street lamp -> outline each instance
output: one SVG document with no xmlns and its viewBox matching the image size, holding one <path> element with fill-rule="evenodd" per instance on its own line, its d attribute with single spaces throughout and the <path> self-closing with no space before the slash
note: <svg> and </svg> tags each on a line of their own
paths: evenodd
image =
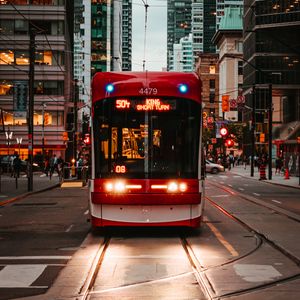
<svg viewBox="0 0 300 300">
<path fill-rule="evenodd" d="M 9 172 L 10 156 L 9 151 L 10 153 L 10 141 L 11 141 L 13 136 L 13 132 L 9 130 L 11 129 L 8 126 L 8 130 L 5 132 L 6 140 L 7 138 L 8 152 L 8 157 L 7 172 Z"/>
<path fill-rule="evenodd" d="M 8 129 L 5 133 L 7 141 L 8 149 L 8 157 L 9 155 L 10 145 L 10 141 L 11 141 L 13 136 L 13 132 L 10 131 L 10 128 L 8 128 Z"/>
<path fill-rule="evenodd" d="M 18 152 L 20 157 L 20 149 L 22 142 L 22 137 L 20 138 L 16 138 L 17 143 L 18 145 L 18 149 L 19 151 Z"/>
<path fill-rule="evenodd" d="M 45 140 L 44 136 L 45 124 L 45 109 L 47 106 L 44 102 L 42 105 L 42 156 L 44 161 L 45 151 Z"/>
</svg>

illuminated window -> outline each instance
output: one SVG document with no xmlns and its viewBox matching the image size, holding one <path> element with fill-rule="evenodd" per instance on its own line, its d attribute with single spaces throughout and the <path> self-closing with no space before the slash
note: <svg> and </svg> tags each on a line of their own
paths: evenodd
<svg viewBox="0 0 300 300">
<path fill-rule="evenodd" d="M 15 54 L 15 61 L 17 65 L 28 65 L 29 63 L 29 55 L 28 51 L 16 51 Z"/>
<path fill-rule="evenodd" d="M 0 95 L 12 95 L 13 93 L 13 86 L 12 82 L 7 81 L 3 80 L 5 81 L 0 81 Z"/>
<path fill-rule="evenodd" d="M 215 65 L 210 65 L 209 68 L 209 73 L 211 74 L 215 74 L 216 72 L 216 70 Z"/>
<path fill-rule="evenodd" d="M 5 64 L 12 64 L 14 60 L 14 55 L 12 51 L 10 50 L 4 50 L 0 52 L 0 65 Z"/>
</svg>

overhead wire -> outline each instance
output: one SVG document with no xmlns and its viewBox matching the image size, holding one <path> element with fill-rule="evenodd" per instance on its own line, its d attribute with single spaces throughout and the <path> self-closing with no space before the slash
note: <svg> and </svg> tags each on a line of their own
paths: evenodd
<svg viewBox="0 0 300 300">
<path fill-rule="evenodd" d="M 144 43 L 143 60 L 143 71 L 145 71 L 146 57 L 146 43 L 147 27 L 147 22 L 148 16 L 147 18 L 149 5 L 147 4 L 147 0 L 146 1 L 142 0 L 142 1 L 144 5 L 145 11 L 145 17 L 144 34 Z"/>
</svg>

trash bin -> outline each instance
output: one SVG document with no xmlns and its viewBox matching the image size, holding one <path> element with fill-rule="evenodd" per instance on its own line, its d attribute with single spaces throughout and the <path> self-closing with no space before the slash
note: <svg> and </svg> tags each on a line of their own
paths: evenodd
<svg viewBox="0 0 300 300">
<path fill-rule="evenodd" d="M 65 179 L 69 179 L 70 177 L 70 168 L 68 167 L 64 167 L 63 172 L 63 178 Z"/>
</svg>

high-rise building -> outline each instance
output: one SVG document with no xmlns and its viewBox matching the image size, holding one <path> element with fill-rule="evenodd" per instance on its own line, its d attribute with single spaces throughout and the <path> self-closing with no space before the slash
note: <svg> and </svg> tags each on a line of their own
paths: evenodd
<svg viewBox="0 0 300 300">
<path fill-rule="evenodd" d="M 122 14 L 122 70 L 125 71 L 131 71 L 132 67 L 132 0 L 125 0 L 123 1 Z"/>
<path fill-rule="evenodd" d="M 66 146 L 63 136 L 65 129 L 67 108 L 73 97 L 72 76 L 72 67 L 73 17 L 73 1 L 64 0 L 26 1 L 0 1 L 0 104 L 3 114 L 4 128 L 7 134 L 0 134 L 0 154 L 5 155 L 19 152 L 22 159 L 28 158 L 28 126 L 27 122 L 28 96 L 29 66 L 30 59 L 29 54 L 30 46 L 35 46 L 34 71 L 34 88 L 33 145 L 34 155 L 55 153 L 64 157 Z M 30 41 L 30 30 L 35 31 L 35 39 Z"/>
<path fill-rule="evenodd" d="M 194 0 L 192 3 L 192 32 L 191 30 L 193 37 L 193 55 L 195 60 L 198 58 L 199 54 L 203 52 L 203 37 L 204 33 L 203 20 L 204 16 L 203 15 L 204 11 L 203 10 L 203 0 Z"/>
<path fill-rule="evenodd" d="M 189 0 L 168 0 L 167 7 L 167 69 L 172 71 L 173 61 L 173 44 L 178 44 L 181 38 L 187 36 L 191 33 L 191 8 L 192 2 Z"/>
<path fill-rule="evenodd" d="M 243 55 L 243 42 L 242 38 L 243 34 L 243 19 L 242 21 L 243 13 L 242 8 L 237 8 L 227 7 L 224 12 L 224 16 L 221 18 L 219 28 L 213 37 L 213 41 L 217 48 L 219 55 L 219 62 L 218 60 L 219 68 L 219 105 L 220 117 L 224 116 L 224 120 L 237 121 L 241 121 L 241 114 L 238 114 L 237 105 L 238 97 L 242 95 L 243 73 L 243 60 L 241 59 Z M 229 111 L 222 112 L 222 101 L 223 97 L 229 97 L 230 101 L 232 104 Z"/>
<path fill-rule="evenodd" d="M 174 45 L 173 51 L 174 55 L 172 71 L 184 72 L 191 72 L 194 70 L 193 55 L 193 42 L 192 35 L 190 32 L 189 36 L 181 38 L 179 43 Z"/>
<path fill-rule="evenodd" d="M 245 0 L 244 23 L 244 44 L 243 48 L 245 62 L 244 67 L 244 81 L 245 93 L 248 99 L 248 105 L 252 107 L 253 94 L 251 94 L 253 87 L 255 88 L 255 109 L 263 109 L 270 108 L 270 104 L 269 99 L 272 98 L 273 118 L 273 128 L 274 132 L 273 141 L 277 139 L 279 144 L 283 141 L 289 140 L 285 145 L 287 152 L 291 153 L 297 149 L 297 131 L 300 119 L 300 62 L 299 58 L 300 40 L 300 4 L 298 0 L 284 1 L 286 0 L 271 1 Z M 269 132 L 265 122 L 268 118 L 267 114 L 257 114 L 257 125 L 261 128 L 256 128 L 257 132 Z"/>
</svg>

